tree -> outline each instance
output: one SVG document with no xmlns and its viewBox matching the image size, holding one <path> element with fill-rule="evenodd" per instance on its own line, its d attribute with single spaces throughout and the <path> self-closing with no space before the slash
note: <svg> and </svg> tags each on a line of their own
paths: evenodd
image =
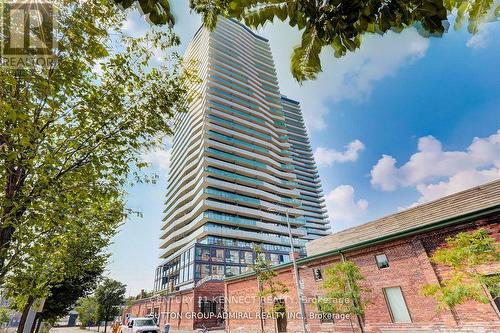
<svg viewBox="0 0 500 333">
<path fill-rule="evenodd" d="M 18 328 L 19 333 L 23 331 L 25 322 L 30 308 L 39 300 L 52 297 L 51 291 L 62 291 L 56 287 L 62 282 L 72 281 L 78 284 L 75 288 L 68 291 L 74 298 L 67 298 L 63 301 L 54 300 L 56 309 L 64 310 L 64 305 L 69 306 L 78 298 L 93 289 L 107 262 L 108 255 L 105 251 L 117 227 L 121 222 L 123 218 L 121 205 L 114 200 L 115 195 L 111 193 L 111 197 L 99 196 L 95 197 L 94 202 L 83 204 L 85 210 L 79 211 L 77 215 L 67 214 L 66 218 L 70 219 L 73 223 L 62 223 L 61 227 L 65 227 L 62 231 L 57 228 L 52 229 L 46 234 L 48 238 L 43 242 L 37 242 L 24 259 L 23 263 L 15 266 L 6 278 L 6 284 L 7 296 L 11 303 L 11 306 L 22 312 Z M 51 304 L 49 301 L 46 314 L 50 319 L 50 308 Z"/>
<path fill-rule="evenodd" d="M 173 26 L 175 22 L 175 19 L 170 9 L 170 5 L 168 0 L 150 1 L 152 0 L 113 0 L 118 4 L 124 8 L 130 8 L 133 4 L 138 4 L 143 14 L 148 15 L 148 19 L 154 24 L 159 25 L 170 24 L 168 25 Z"/>
<path fill-rule="evenodd" d="M 127 213 L 122 202 L 123 187 L 127 182 L 148 181 L 148 177 L 141 177 L 138 170 L 146 166 L 141 157 L 143 150 L 160 143 L 163 136 L 171 133 L 170 122 L 174 112 L 185 110 L 188 71 L 181 72 L 180 57 L 171 52 L 163 65 L 152 66 L 152 56 L 158 50 L 168 52 L 170 47 L 178 45 L 179 39 L 170 31 L 151 30 L 145 37 L 134 38 L 123 35 L 120 30 L 125 14 L 117 10 L 116 6 L 104 0 L 89 1 L 63 0 L 54 3 L 59 9 L 58 18 L 60 33 L 56 34 L 58 45 L 53 66 L 14 70 L 1 66 L 0 72 L 0 189 L 0 283 L 18 266 L 25 266 L 26 257 L 41 255 L 35 251 L 49 237 L 61 237 L 73 222 L 68 216 L 75 215 L 96 197 L 113 196 L 122 213 Z"/>
<path fill-rule="evenodd" d="M 62 281 L 52 285 L 49 291 L 49 295 L 44 304 L 43 311 L 36 316 L 39 321 L 45 321 L 53 324 L 60 318 L 67 315 L 76 305 L 78 300 L 88 295 L 94 290 L 103 271 L 103 267 L 95 267 L 84 271 L 80 275 L 74 276 L 69 275 Z"/>
<path fill-rule="evenodd" d="M 268 314 L 274 318 L 278 318 L 278 316 L 283 316 L 285 308 L 282 302 L 279 302 L 279 297 L 285 294 L 289 291 L 286 285 L 281 281 L 275 281 L 277 274 L 272 268 L 272 264 L 271 261 L 267 260 L 264 252 L 260 246 L 254 245 L 255 262 L 252 267 L 256 275 L 258 286 L 258 291 L 257 295 L 259 299 L 260 308 L 260 312 L 264 313 L 264 305 L 263 300 L 266 298 L 270 299 L 273 303 L 268 312 Z M 263 333 L 263 319 L 260 315 L 261 329 Z"/>
<path fill-rule="evenodd" d="M 3 307 L 0 307 L 0 327 L 2 328 L 10 321 L 11 317 L 12 311 L 7 308 Z"/>
<path fill-rule="evenodd" d="M 118 306 L 124 305 L 125 301 L 126 286 L 118 281 L 106 278 L 102 283 L 96 290 L 95 295 L 98 305 L 98 316 L 99 320 L 105 322 L 104 333 L 106 333 L 107 325 L 108 322 L 113 320 L 117 316 L 120 314 L 120 307 Z"/>
<path fill-rule="evenodd" d="M 89 296 L 79 300 L 75 309 L 78 313 L 79 319 L 81 324 L 81 328 L 87 327 L 97 322 L 98 320 L 98 311 L 97 313 L 98 306 L 97 299 L 93 296 Z"/>
<path fill-rule="evenodd" d="M 322 313 L 333 314 L 348 314 L 357 316 L 359 324 L 362 325 L 361 317 L 364 315 L 365 307 L 367 301 L 363 300 L 361 296 L 363 292 L 369 292 L 369 289 L 363 287 L 360 283 L 364 278 L 358 266 L 350 261 L 344 261 L 332 265 L 326 268 L 323 275 L 322 288 L 326 294 L 318 299 L 318 307 Z M 350 300 L 341 302 L 339 300 Z"/>
<path fill-rule="evenodd" d="M 470 300 L 483 303 L 487 303 L 490 301 L 486 294 L 484 287 L 486 286 L 494 297 L 500 296 L 500 277 L 498 274 L 488 276 L 481 273 L 480 268 L 482 266 L 492 265 L 499 262 L 500 258 L 500 246 L 496 240 L 488 234 L 487 230 L 482 229 L 472 232 L 462 232 L 452 237 L 447 238 L 444 246 L 436 250 L 430 260 L 435 264 L 443 265 L 450 269 L 449 274 L 438 284 L 429 284 L 424 286 L 421 291 L 423 295 L 432 297 L 437 301 L 438 309 L 452 309 L 456 306 Z"/>
<path fill-rule="evenodd" d="M 496 20 L 500 15 L 500 5 L 492 0 L 397 0 L 393 1 L 375 0 L 353 0 L 349 1 L 333 0 L 312 1 L 308 0 L 190 0 L 190 6 L 193 11 L 202 14 L 204 25 L 211 29 L 215 27 L 219 15 L 243 20 L 250 27 L 257 28 L 277 18 L 302 32 L 302 42 L 294 49 L 291 60 L 291 71 L 297 82 L 314 79 L 321 70 L 320 51 L 331 46 L 336 57 L 340 57 L 359 48 L 364 35 L 374 33 L 383 35 L 389 30 L 399 32 L 410 27 L 416 26 L 422 36 L 441 36 L 448 28 L 448 15 L 453 15 L 456 11 L 455 28 L 459 29 L 467 17 L 469 22 L 468 31 L 473 34 L 478 32 L 480 24 L 488 20 Z"/>
</svg>

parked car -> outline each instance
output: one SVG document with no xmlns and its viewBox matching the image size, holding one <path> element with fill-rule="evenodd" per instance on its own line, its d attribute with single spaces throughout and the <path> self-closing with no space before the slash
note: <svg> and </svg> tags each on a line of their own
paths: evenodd
<svg viewBox="0 0 500 333">
<path fill-rule="evenodd" d="M 129 318 L 127 325 L 122 325 L 121 333 L 160 333 L 160 328 L 156 324 L 153 318 L 143 317 L 138 318 Z"/>
</svg>

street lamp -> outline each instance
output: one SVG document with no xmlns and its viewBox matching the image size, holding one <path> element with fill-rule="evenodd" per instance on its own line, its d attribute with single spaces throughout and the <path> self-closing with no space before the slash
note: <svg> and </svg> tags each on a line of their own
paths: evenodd
<svg viewBox="0 0 500 333">
<path fill-rule="evenodd" d="M 303 329 L 303 333 L 307 333 L 307 327 L 305 317 L 305 309 L 302 297 L 300 286 L 299 276 L 299 272 L 295 256 L 295 252 L 292 233 L 289 216 L 289 212 L 287 208 L 285 208 L 286 220 L 288 230 L 290 247 L 292 252 L 290 253 L 292 261 L 297 294 L 299 305 L 300 312 Z M 278 212 L 282 212 L 276 209 L 270 208 L 269 211 Z"/>
</svg>

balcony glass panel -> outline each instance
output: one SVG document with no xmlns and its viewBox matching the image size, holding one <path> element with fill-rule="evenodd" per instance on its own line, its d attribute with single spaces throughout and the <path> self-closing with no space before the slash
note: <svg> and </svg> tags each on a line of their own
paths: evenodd
<svg viewBox="0 0 500 333">
<path fill-rule="evenodd" d="M 237 156 L 233 154 L 228 153 L 212 148 L 206 148 L 206 152 L 212 153 L 218 156 L 233 160 L 234 161 L 240 162 L 257 167 L 262 168 L 266 168 L 267 166 L 266 164 L 245 158 Z"/>
<path fill-rule="evenodd" d="M 248 147 L 252 148 L 252 149 L 267 153 L 269 150 L 251 143 L 238 139 L 228 136 L 227 136 L 211 130 L 209 130 L 209 132 L 211 136 L 223 139 L 226 141 Z"/>
<path fill-rule="evenodd" d="M 253 178 L 241 175 L 231 172 L 211 167 L 208 167 L 204 169 L 212 174 L 223 176 L 235 180 L 237 180 L 236 179 L 256 184 L 264 184 L 264 182 L 260 180 Z"/>
<path fill-rule="evenodd" d="M 258 199 L 246 196 L 220 190 L 219 190 L 212 188 L 208 188 L 204 190 L 205 193 L 228 199 L 255 204 L 257 205 L 260 204 L 260 200 Z"/>
<path fill-rule="evenodd" d="M 269 139 L 273 138 L 271 136 L 260 132 L 235 123 L 231 121 L 223 119 L 214 115 L 209 115 L 209 118 L 214 120 L 219 123 L 222 124 L 226 125 L 232 128 L 238 129 L 251 134 L 261 137 L 262 138 Z"/>
</svg>

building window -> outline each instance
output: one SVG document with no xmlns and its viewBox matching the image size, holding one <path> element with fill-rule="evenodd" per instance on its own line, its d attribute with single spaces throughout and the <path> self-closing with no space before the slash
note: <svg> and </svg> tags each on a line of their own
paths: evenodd
<svg viewBox="0 0 500 333">
<path fill-rule="evenodd" d="M 252 267 L 246 266 L 241 266 L 241 272 L 242 274 L 248 272 L 252 271 L 253 270 Z"/>
<path fill-rule="evenodd" d="M 199 260 L 206 261 L 210 261 L 210 249 L 206 248 L 196 248 L 196 259 Z"/>
<path fill-rule="evenodd" d="M 226 276 L 228 277 L 240 274 L 240 271 L 239 266 L 226 266 Z"/>
<path fill-rule="evenodd" d="M 411 323 L 411 318 L 403 296 L 402 291 L 400 287 L 391 287 L 387 288 L 384 288 L 384 293 L 388 307 L 391 317 L 392 322 L 397 323 Z"/>
<path fill-rule="evenodd" d="M 389 263 L 387 258 L 385 254 L 380 254 L 375 256 L 376 262 L 379 269 L 387 268 L 389 267 Z"/>
<path fill-rule="evenodd" d="M 210 275 L 210 265 L 204 264 L 198 264 L 200 265 L 196 265 L 196 278 L 201 279 L 202 279 Z"/>
<path fill-rule="evenodd" d="M 313 271 L 313 273 L 315 281 L 321 281 L 322 279 L 322 272 L 320 268 L 314 268 Z"/>
<path fill-rule="evenodd" d="M 224 249 L 213 249 L 213 254 L 212 261 L 220 262 L 224 262 Z"/>
<path fill-rule="evenodd" d="M 217 312 L 217 303 L 214 301 L 213 300 L 210 304 L 210 312 L 214 314 L 218 313 Z"/>
<path fill-rule="evenodd" d="M 278 254 L 272 253 L 270 255 L 270 260 L 273 266 L 274 265 L 278 265 L 280 263 Z"/>
<path fill-rule="evenodd" d="M 254 253 L 245 251 L 246 252 L 242 252 L 242 257 L 241 261 L 246 264 L 250 264 L 250 265 L 254 263 L 253 258 L 253 254 Z"/>
<path fill-rule="evenodd" d="M 212 276 L 224 276 L 224 266 L 222 265 L 212 265 Z"/>
<path fill-rule="evenodd" d="M 233 250 L 226 250 L 226 263 L 239 263 L 239 251 Z"/>
</svg>

